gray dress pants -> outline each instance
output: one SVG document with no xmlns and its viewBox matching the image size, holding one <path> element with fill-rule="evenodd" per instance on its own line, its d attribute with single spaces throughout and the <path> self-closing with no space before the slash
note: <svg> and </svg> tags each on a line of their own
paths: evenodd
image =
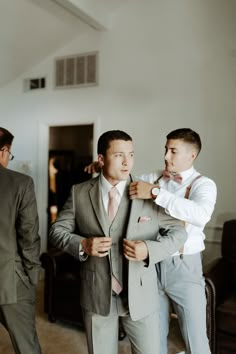
<svg viewBox="0 0 236 354">
<path fill-rule="evenodd" d="M 130 317 L 126 306 L 122 302 L 119 296 L 115 295 L 112 298 L 112 304 L 109 316 L 101 316 L 94 313 L 83 310 L 84 321 L 85 325 L 89 354 L 118 354 L 118 338 L 119 316 L 123 325 L 123 326 L 130 341 L 132 350 L 132 354 L 161 354 L 160 349 L 159 324 L 159 313 L 156 311 L 145 317 L 134 322 Z"/>
<path fill-rule="evenodd" d="M 186 353 L 191 354 L 210 354 L 209 342 L 207 337 L 206 320 L 206 306 L 205 283 L 202 271 L 202 266 L 201 253 L 191 255 L 183 255 L 183 257 L 177 256 L 171 257 L 157 264 L 157 269 L 158 277 L 160 282 L 159 286 L 160 290 L 160 322 L 161 354 L 167 354 L 167 338 L 169 330 L 170 309 L 170 299 L 177 315 L 180 327 L 185 343 L 186 349 Z"/>
<path fill-rule="evenodd" d="M 17 290 L 17 303 L 11 304 L 0 305 L 0 321 L 8 331 L 14 350 L 16 354 L 42 354 L 36 331 L 35 324 L 35 305 L 36 291 L 35 287 L 30 284 L 27 277 L 25 277 L 25 283 L 18 277 Z"/>
</svg>

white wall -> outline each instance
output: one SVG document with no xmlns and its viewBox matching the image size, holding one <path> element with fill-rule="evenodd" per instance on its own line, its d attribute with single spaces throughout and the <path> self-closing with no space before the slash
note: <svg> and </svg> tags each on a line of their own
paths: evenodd
<svg viewBox="0 0 236 354">
<path fill-rule="evenodd" d="M 48 137 L 47 133 L 49 125 L 89 123 L 94 122 L 96 129 L 96 139 L 103 131 L 111 129 L 122 129 L 131 134 L 134 139 L 136 156 L 135 173 L 147 171 L 163 166 L 163 159 L 165 136 L 171 130 L 181 127 L 191 127 L 201 134 L 204 149 L 195 163 L 200 172 L 214 178 L 218 187 L 218 198 L 215 212 L 206 230 L 208 239 L 219 241 L 221 234 L 221 227 L 224 220 L 236 217 L 235 189 L 234 176 L 236 168 L 235 159 L 236 65 L 236 37 L 234 0 L 131 0 L 113 17 L 113 28 L 107 32 L 96 32 L 91 29 L 33 69 L 17 80 L 0 91 L 0 107 L 1 115 L 0 124 L 11 130 L 15 135 L 13 152 L 16 156 L 16 162 L 11 167 L 21 169 L 23 161 L 30 162 L 30 173 L 35 179 L 43 240 L 43 248 L 45 247 L 46 183 L 46 160 Z M 99 50 L 99 87 L 58 90 L 53 90 L 53 72 L 54 58 L 63 55 L 80 53 Z M 41 91 L 23 92 L 23 78 L 34 77 L 47 76 L 47 88 Z M 225 171 L 229 172 L 226 178 Z"/>
</svg>

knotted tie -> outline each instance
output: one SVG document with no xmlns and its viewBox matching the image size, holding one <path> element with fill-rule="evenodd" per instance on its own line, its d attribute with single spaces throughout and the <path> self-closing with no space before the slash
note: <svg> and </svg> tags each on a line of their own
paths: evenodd
<svg viewBox="0 0 236 354">
<path fill-rule="evenodd" d="M 116 187 L 112 187 L 108 194 L 109 194 L 108 211 L 108 216 L 112 222 L 118 210 L 119 205 L 117 200 L 116 197 L 118 193 Z M 122 291 L 122 287 L 121 285 L 113 273 L 112 275 L 112 290 L 117 294 L 118 294 Z"/>
<path fill-rule="evenodd" d="M 174 174 L 169 172 L 165 170 L 163 171 L 163 175 L 162 175 L 164 180 L 167 182 L 170 180 L 172 180 L 180 184 L 182 183 L 182 178 L 180 174 Z"/>
<path fill-rule="evenodd" d="M 117 200 L 116 197 L 118 195 L 118 191 L 117 191 L 116 187 L 112 187 L 109 192 L 108 194 L 109 194 L 108 211 L 108 215 L 111 221 L 113 220 L 118 210 L 119 205 Z"/>
</svg>

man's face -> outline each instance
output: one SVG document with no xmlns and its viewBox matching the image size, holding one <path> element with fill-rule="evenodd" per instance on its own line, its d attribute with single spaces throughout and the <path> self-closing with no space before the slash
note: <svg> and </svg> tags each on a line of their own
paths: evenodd
<svg viewBox="0 0 236 354">
<path fill-rule="evenodd" d="M 192 144 L 184 142 L 182 139 L 169 139 L 171 140 L 167 140 L 165 147 L 165 162 L 166 170 L 170 172 L 173 172 L 178 173 L 187 170 L 192 167 L 194 161 L 197 155 L 197 153 L 196 149 Z"/>
<path fill-rule="evenodd" d="M 103 176 L 113 185 L 117 184 L 120 181 L 127 180 L 131 171 L 133 167 L 134 159 L 134 150 L 132 141 L 114 140 L 110 142 L 109 147 L 106 152 L 106 155 L 104 156 L 100 154 L 98 157 L 99 162 L 102 166 Z"/>
</svg>

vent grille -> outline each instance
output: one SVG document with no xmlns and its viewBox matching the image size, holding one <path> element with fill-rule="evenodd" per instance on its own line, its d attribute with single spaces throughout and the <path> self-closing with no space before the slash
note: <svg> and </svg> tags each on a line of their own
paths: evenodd
<svg viewBox="0 0 236 354">
<path fill-rule="evenodd" d="M 43 89 L 46 87 L 46 78 L 44 77 L 40 77 L 42 78 L 38 78 L 24 79 L 23 83 L 24 91 L 30 91 L 34 90 Z"/>
<path fill-rule="evenodd" d="M 57 58 L 55 62 L 55 88 L 67 88 L 76 87 L 93 86 L 98 85 L 98 77 L 97 73 L 98 59 L 98 52 L 94 52 L 92 53 L 88 53 L 70 56 L 65 57 Z"/>
</svg>

